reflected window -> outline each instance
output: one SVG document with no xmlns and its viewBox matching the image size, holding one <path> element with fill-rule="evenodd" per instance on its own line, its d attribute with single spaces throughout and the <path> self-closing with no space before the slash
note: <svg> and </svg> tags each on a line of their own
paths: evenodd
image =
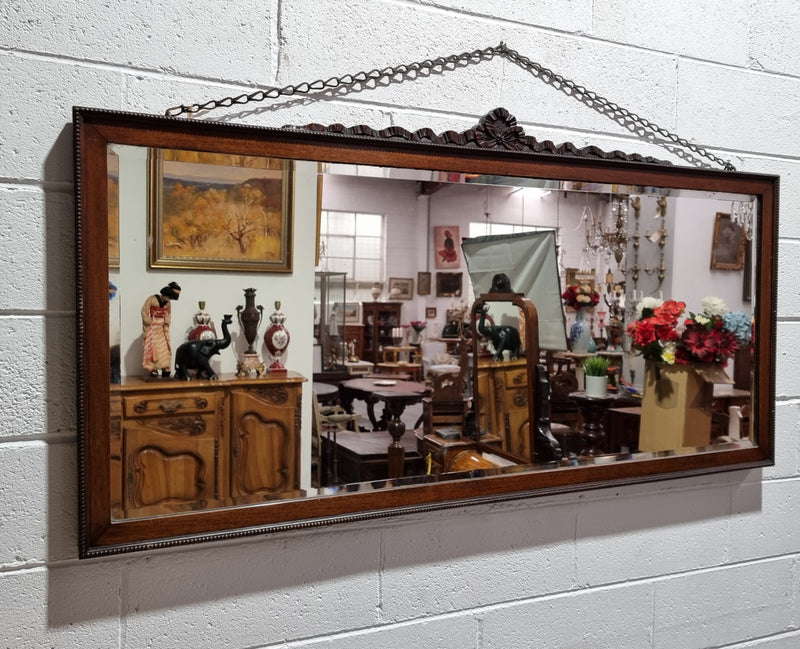
<svg viewBox="0 0 800 649">
<path fill-rule="evenodd" d="M 385 246 L 385 216 L 381 214 L 322 210 L 320 214 L 320 269 L 331 272 L 343 272 L 350 278 L 360 282 L 372 282 L 381 281 L 384 275 L 383 261 Z"/>
</svg>

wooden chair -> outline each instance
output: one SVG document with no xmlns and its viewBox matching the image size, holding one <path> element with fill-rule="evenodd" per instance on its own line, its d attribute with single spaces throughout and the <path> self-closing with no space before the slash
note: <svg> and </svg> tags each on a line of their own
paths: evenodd
<svg viewBox="0 0 800 649">
<path fill-rule="evenodd" d="M 423 400 L 423 411 L 421 419 L 424 434 L 432 434 L 436 428 L 449 427 L 463 429 L 469 398 L 466 392 L 468 381 L 469 365 L 467 355 L 467 342 L 464 338 L 459 343 L 460 365 L 451 370 L 430 374 L 431 395 Z"/>
<path fill-rule="evenodd" d="M 312 394 L 313 417 L 312 422 L 312 434 L 313 457 L 318 458 L 317 468 L 320 486 L 336 484 L 338 480 L 338 460 L 336 448 L 337 432 L 347 430 L 350 425 L 353 431 L 358 432 L 360 415 L 356 414 L 348 414 L 340 405 L 320 406 L 316 396 Z M 324 434 L 329 442 L 328 447 L 332 452 L 324 459 L 322 438 Z"/>
</svg>

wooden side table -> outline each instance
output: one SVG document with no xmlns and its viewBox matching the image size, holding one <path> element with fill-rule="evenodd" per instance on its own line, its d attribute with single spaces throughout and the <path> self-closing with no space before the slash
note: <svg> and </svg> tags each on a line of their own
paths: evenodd
<svg viewBox="0 0 800 649">
<path fill-rule="evenodd" d="M 580 455 L 589 456 L 601 455 L 605 453 L 606 432 L 603 423 L 609 406 L 617 400 L 617 395 L 609 395 L 605 397 L 588 397 L 584 391 L 570 393 L 570 398 L 576 403 L 582 414 L 584 422 L 582 430 L 582 435 L 587 444 Z"/>
</svg>

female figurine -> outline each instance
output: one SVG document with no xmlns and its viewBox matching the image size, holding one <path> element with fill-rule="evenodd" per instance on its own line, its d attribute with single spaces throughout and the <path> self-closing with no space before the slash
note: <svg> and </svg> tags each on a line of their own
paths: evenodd
<svg viewBox="0 0 800 649">
<path fill-rule="evenodd" d="M 143 366 L 153 376 L 158 376 L 160 370 L 162 377 L 169 377 L 172 361 L 172 353 L 170 340 L 171 300 L 178 300 L 181 288 L 176 282 L 172 282 L 167 286 L 162 288 L 159 294 L 149 296 L 141 308 L 142 328 L 144 343 Z"/>
</svg>

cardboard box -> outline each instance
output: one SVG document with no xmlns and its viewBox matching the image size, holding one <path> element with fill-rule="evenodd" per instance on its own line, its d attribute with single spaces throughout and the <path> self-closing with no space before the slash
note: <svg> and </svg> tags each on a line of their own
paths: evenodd
<svg viewBox="0 0 800 649">
<path fill-rule="evenodd" d="M 687 447 L 698 447 L 710 444 L 713 394 L 714 383 L 732 383 L 720 365 L 708 364 L 671 365 L 648 363 L 645 372 L 644 390 L 639 438 L 639 450 L 645 452 L 664 451 Z"/>
</svg>

